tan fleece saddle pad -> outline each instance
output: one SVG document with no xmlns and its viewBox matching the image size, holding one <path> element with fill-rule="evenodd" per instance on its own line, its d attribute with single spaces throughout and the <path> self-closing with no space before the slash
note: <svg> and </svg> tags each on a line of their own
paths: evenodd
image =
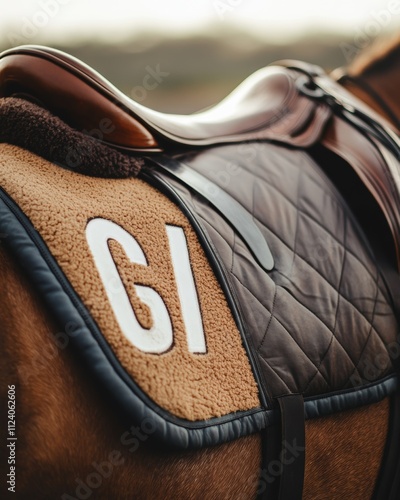
<svg viewBox="0 0 400 500">
<path fill-rule="evenodd" d="M 25 46 L 0 55 L 0 229 L 7 249 L 14 255 L 82 359 L 125 414 L 136 421 L 150 418 L 159 438 L 178 447 L 199 447 L 231 440 L 266 428 L 280 418 L 301 426 L 305 418 L 314 418 L 378 401 L 397 391 L 396 356 L 399 328 L 396 313 L 397 261 L 399 237 L 398 142 L 386 125 L 360 105 L 357 127 L 339 106 L 331 107 L 334 82 L 312 66 L 271 67 L 258 72 L 215 108 L 191 117 L 159 114 L 127 99 L 94 71 L 69 56 L 50 49 Z M 367 179 L 371 171 L 382 176 L 380 187 Z"/>
</svg>

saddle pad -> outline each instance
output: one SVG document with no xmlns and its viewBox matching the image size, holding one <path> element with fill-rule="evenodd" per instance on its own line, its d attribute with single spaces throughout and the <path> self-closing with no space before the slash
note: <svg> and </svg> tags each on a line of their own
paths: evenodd
<svg viewBox="0 0 400 500">
<path fill-rule="evenodd" d="M 117 399 L 138 399 L 137 403 L 128 402 L 132 417 L 139 418 L 137 405 L 145 403 L 172 422 L 186 421 L 186 425 L 207 422 L 229 415 L 236 419 L 240 415 L 260 411 L 258 391 L 240 334 L 214 273 L 190 223 L 178 207 L 152 186 L 140 179 L 94 179 L 63 169 L 17 147 L 2 144 L 0 151 L 0 180 L 3 191 L 1 222 L 8 235 L 6 241 L 12 248 L 60 321 L 60 325 L 89 357 L 92 366 L 96 364 L 101 383 L 118 392 Z M 130 318 L 123 317 L 117 304 L 126 299 L 135 315 Z M 105 254 L 108 276 L 102 274 L 100 251 Z M 198 322 L 194 316 L 196 305 L 199 310 Z M 170 333 L 162 331 L 170 321 Z M 130 337 L 129 328 L 136 330 L 137 334 Z M 184 434 L 176 442 L 185 444 Z M 100 233 L 96 234 L 96 224 L 100 224 Z M 192 304 L 186 300 L 191 293 Z"/>
<path fill-rule="evenodd" d="M 386 287 L 363 233 L 343 198 L 306 151 L 290 149 L 264 142 L 253 142 L 199 150 L 172 157 L 138 158 L 143 165 L 141 178 L 107 179 L 85 176 L 51 163 L 21 147 L 0 144 L 0 229 L 8 249 L 12 252 L 101 386 L 112 395 L 124 413 L 136 422 L 150 418 L 156 435 L 165 443 L 185 448 L 217 444 L 264 429 L 279 416 L 275 399 L 284 395 L 302 394 L 307 419 L 379 401 L 398 387 L 393 363 L 398 355 L 398 327 Z M 205 187 L 227 193 L 250 214 L 270 247 L 276 264 L 271 272 L 261 267 L 236 229 L 209 202 L 160 168 L 164 160 L 198 173 L 211 183 Z"/>
<path fill-rule="evenodd" d="M 2 188 L 1 223 L 7 243 L 102 384 L 114 395 L 133 419 L 152 418 L 160 438 L 178 447 L 199 447 L 226 441 L 261 429 L 274 419 L 274 397 L 284 394 L 300 393 L 306 396 L 306 413 L 309 418 L 380 400 L 396 387 L 388 346 L 396 341 L 397 325 L 379 272 L 344 202 L 304 152 L 287 150 L 268 144 L 223 147 L 187 156 L 183 159 L 236 197 L 256 218 L 272 249 L 277 264 L 271 274 L 261 269 L 235 232 L 213 208 L 167 175 L 149 171 L 148 179 L 103 179 L 87 177 L 65 170 L 17 147 L 1 144 L 0 179 Z M 162 180 L 157 186 L 179 194 L 180 207 L 148 182 Z M 132 317 L 124 317 L 120 306 L 126 300 Z M 252 155 L 251 170 L 239 159 Z M 192 214 L 191 223 L 182 211 Z M 164 330 L 169 318 L 171 331 Z M 129 327 L 138 331 L 131 337 Z"/>
</svg>

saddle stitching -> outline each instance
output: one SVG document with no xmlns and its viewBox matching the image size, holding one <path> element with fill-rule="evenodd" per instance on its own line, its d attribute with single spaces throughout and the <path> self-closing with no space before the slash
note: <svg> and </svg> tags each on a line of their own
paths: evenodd
<svg viewBox="0 0 400 500">
<path fill-rule="evenodd" d="M 300 305 L 304 307 L 315 316 L 328 331 L 330 331 L 333 337 L 346 355 L 354 367 L 359 366 L 360 360 L 354 361 L 347 350 L 336 336 L 334 333 L 318 315 L 303 304 Z M 376 334 L 385 347 L 385 343 L 376 329 L 356 305 L 351 302 L 344 296 L 342 297 L 360 314 L 362 318 L 366 320 L 370 327 Z M 234 274 L 233 275 L 236 279 L 260 304 L 262 307 L 266 307 L 250 289 L 241 281 L 239 277 Z M 327 382 L 325 377 L 317 367 L 317 366 L 310 358 L 304 350 L 299 346 L 302 353 L 309 359 L 310 363 L 317 368 L 317 372 L 314 375 L 314 379 L 318 372 L 320 373 L 326 382 Z M 323 276 L 308 262 L 300 255 L 297 255 L 301 258 L 329 284 L 334 289 L 333 285 Z M 209 221 L 205 221 L 219 234 L 221 238 L 225 239 L 217 229 Z M 297 343 L 286 327 L 279 320 L 278 321 L 293 340 Z M 377 290 L 379 289 L 378 284 L 374 278 L 374 282 Z M 261 358 L 264 358 L 261 352 L 260 354 Z M 285 289 L 287 293 L 291 293 L 289 291 Z M 274 232 L 273 234 L 279 238 Z M 259 345 L 258 350 L 261 349 Z M 230 244 L 225 240 L 228 245 Z"/>
<path fill-rule="evenodd" d="M 334 335 L 332 331 L 320 317 L 313 311 L 308 308 L 302 304 L 298 303 L 303 307 L 320 321 L 323 326 L 331 333 L 336 340 L 343 351 L 350 361 L 353 366 L 356 364 L 338 338 Z M 297 345 L 302 353 L 317 370 L 317 374 L 319 372 L 329 387 L 329 384 L 324 375 L 318 370 L 317 366 L 311 359 L 308 355 L 301 347 L 291 334 L 287 327 L 274 315 L 274 319 L 282 326 L 289 336 Z M 233 273 L 232 275 L 240 284 L 243 287 L 259 302 L 261 306 L 268 310 L 271 315 L 270 320 L 272 320 L 272 313 L 267 308 L 260 300 L 240 279 L 237 275 Z M 256 348 L 258 353 L 261 358 L 266 360 L 265 356 L 260 352 L 262 345 L 260 345 Z M 276 290 L 280 287 L 288 293 L 297 301 L 297 299 L 287 290 L 279 285 L 277 285 L 274 283 Z M 220 236 L 222 239 L 223 237 L 216 228 L 213 228 Z M 271 365 L 268 363 L 270 367 Z"/>
<path fill-rule="evenodd" d="M 262 348 L 269 329 L 270 325 L 272 321 L 276 300 L 278 287 L 275 283 L 274 299 L 273 297 L 271 312 L 270 310 L 270 317 L 267 324 L 265 331 L 261 340 L 257 348 L 257 353 L 260 353 L 261 348 Z M 239 277 L 235 276 L 241 284 L 242 286 L 246 286 L 237 278 Z"/>
<path fill-rule="evenodd" d="M 257 174 L 252 172 L 242 164 L 239 165 L 250 174 L 264 182 L 264 187 L 267 189 L 272 189 L 276 192 L 288 203 L 295 209 L 305 216 L 323 230 L 344 249 L 343 242 L 339 240 L 337 236 L 326 227 L 325 227 L 316 219 L 310 214 L 305 211 L 299 206 L 296 207 L 295 203 L 282 192 L 276 185 L 272 185 L 268 180 Z M 369 268 L 366 267 L 363 261 L 359 259 L 357 255 L 348 248 L 347 247 L 347 252 L 355 258 L 364 269 L 367 274 L 375 281 L 375 279 Z M 260 224 L 264 226 L 275 236 L 289 248 L 290 248 L 289 244 L 277 235 L 267 226 L 261 221 L 255 217 L 255 218 Z M 303 175 L 311 181 L 315 183 L 320 189 L 324 189 L 307 173 L 303 171 Z M 334 197 L 330 196 L 330 198 L 335 205 L 340 208 L 340 205 Z M 318 171 L 314 168 L 317 173 Z"/>
<path fill-rule="evenodd" d="M 354 370 L 350 376 L 351 377 L 353 376 L 356 370 L 359 371 L 358 368 L 361 361 L 361 358 L 370 340 L 370 338 L 372 334 L 372 323 L 374 319 L 375 315 L 376 307 L 377 303 L 378 287 L 376 290 L 375 301 L 373 310 L 372 314 L 372 318 L 370 330 L 360 354 L 360 358 L 358 363 Z M 385 342 L 381 339 L 383 343 L 385 348 L 386 348 L 386 346 Z M 377 275 L 379 275 L 379 272 L 377 268 Z"/>
</svg>

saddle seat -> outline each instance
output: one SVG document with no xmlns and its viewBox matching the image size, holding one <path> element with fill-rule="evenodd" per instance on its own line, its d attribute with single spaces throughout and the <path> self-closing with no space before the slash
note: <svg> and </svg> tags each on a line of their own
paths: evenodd
<svg viewBox="0 0 400 500">
<path fill-rule="evenodd" d="M 319 106 L 317 110 L 315 103 L 299 94 L 289 70 L 276 66 L 263 68 L 249 77 L 221 102 L 204 111 L 189 115 L 167 114 L 150 109 L 129 98 L 98 73 L 74 57 L 52 48 L 36 46 L 22 46 L 2 53 L 0 57 L 0 97 L 19 96 L 29 96 L 61 118 L 72 127 L 89 134 L 92 130 L 107 129 L 101 139 L 110 145 L 126 150 L 145 150 L 162 151 L 166 144 L 201 146 L 241 140 L 290 138 L 294 145 L 307 146 L 316 138 L 312 134 L 321 127 L 310 127 L 310 123 L 317 117 L 324 123 L 329 116 L 329 109 Z"/>
</svg>

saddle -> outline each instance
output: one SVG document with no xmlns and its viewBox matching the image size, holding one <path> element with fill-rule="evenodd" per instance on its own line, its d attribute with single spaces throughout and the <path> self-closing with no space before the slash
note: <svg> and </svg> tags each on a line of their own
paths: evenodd
<svg viewBox="0 0 400 500">
<path fill-rule="evenodd" d="M 395 350 L 398 345 L 398 267 L 400 260 L 400 197 L 399 142 L 389 125 L 331 80 L 319 67 L 288 60 L 255 73 L 222 102 L 205 111 L 189 116 L 161 114 L 130 100 L 97 73 L 79 61 L 54 49 L 29 46 L 9 50 L 0 55 L 0 141 L 9 143 L 0 151 L 0 232 L 7 228 L 7 245 L 18 259 L 47 305 L 63 325 L 69 325 L 71 340 L 100 382 L 132 419 L 151 422 L 156 435 L 165 443 L 183 448 L 210 446 L 269 428 L 279 421 L 286 440 L 296 439 L 304 445 L 304 421 L 376 402 L 396 392 L 398 385 Z M 302 489 L 301 460 L 286 470 L 295 485 L 284 498 L 298 498 L 291 494 Z M 67 160 L 74 142 L 88 140 L 83 162 L 72 166 Z M 110 122 L 100 139 L 89 135 L 105 118 Z"/>
<path fill-rule="evenodd" d="M 326 76 L 320 67 L 288 60 L 260 70 L 247 79 L 224 100 L 205 111 L 189 115 L 176 115 L 157 112 L 130 99 L 94 70 L 75 58 L 51 48 L 36 46 L 23 46 L 3 52 L 0 59 L 0 96 L 25 95 L 33 97 L 75 129 L 88 132 L 97 129 L 106 116 L 112 125 L 106 136 L 99 139 L 105 143 L 124 152 L 175 152 L 192 146 L 197 147 L 256 140 L 274 141 L 297 147 L 309 147 L 317 142 L 334 110 L 328 103 L 336 98 L 351 116 L 357 108 L 364 111 L 363 117 L 372 117 L 372 123 L 384 128 L 383 136 L 389 136 L 389 147 L 398 158 L 399 141 L 386 122 L 364 104 Z M 335 120 L 322 141 L 328 149 L 349 161 L 384 212 L 395 242 L 397 259 L 400 265 L 400 177 L 397 164 L 376 139 L 376 131 L 367 130 L 384 160 L 371 163 L 365 149 L 354 144 L 352 132 L 341 121 Z M 306 85 L 311 82 L 319 88 L 317 93 L 308 90 Z M 297 79 L 300 71 L 307 79 Z"/>
</svg>

